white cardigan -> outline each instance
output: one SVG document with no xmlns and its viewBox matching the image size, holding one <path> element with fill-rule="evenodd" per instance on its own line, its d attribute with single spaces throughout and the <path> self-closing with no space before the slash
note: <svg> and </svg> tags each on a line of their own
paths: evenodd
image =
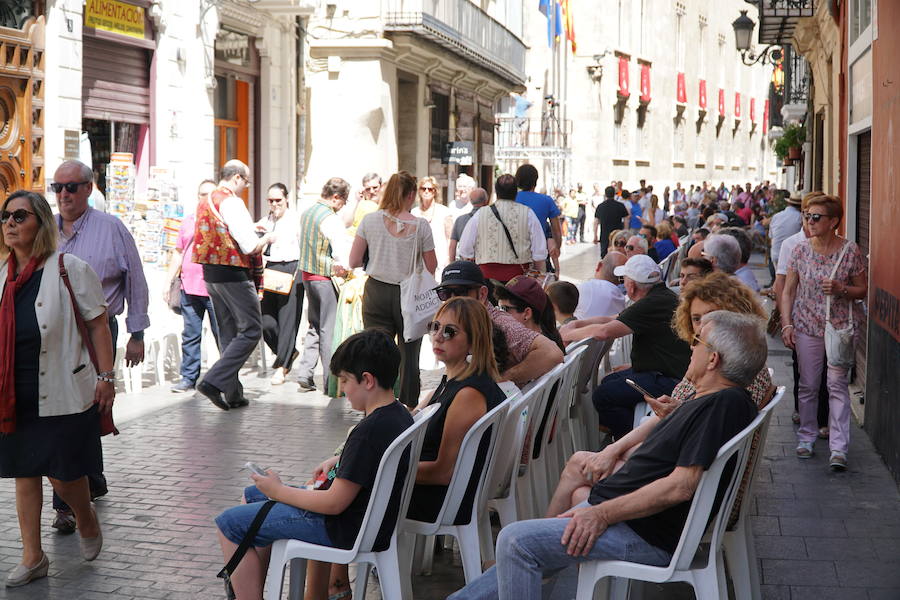
<svg viewBox="0 0 900 600">
<path fill-rule="evenodd" d="M 89 353 L 81 338 L 73 311 L 69 293 L 59 275 L 58 260 L 59 253 L 54 253 L 45 261 L 35 306 L 35 312 L 41 335 L 41 347 L 39 363 L 39 417 L 57 416 L 79 413 L 89 409 L 94 400 L 97 373 L 90 361 Z M 85 321 L 93 320 L 102 314 L 106 308 L 106 302 L 99 278 L 87 263 L 71 254 L 66 254 L 64 261 L 77 302 Z M 5 260 L 0 265 L 0 297 L 5 286 L 9 261 Z"/>
</svg>

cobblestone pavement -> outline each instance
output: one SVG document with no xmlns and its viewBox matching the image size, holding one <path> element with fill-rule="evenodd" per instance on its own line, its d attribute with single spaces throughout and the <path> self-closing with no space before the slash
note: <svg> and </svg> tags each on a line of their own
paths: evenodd
<svg viewBox="0 0 900 600">
<path fill-rule="evenodd" d="M 50 577 L 16 589 L 0 588 L 0 598 L 25 599 L 168 598 L 222 598 L 221 586 L 215 575 L 222 564 L 211 519 L 236 501 L 248 477 L 241 467 L 248 459 L 279 471 L 288 482 L 305 479 L 313 467 L 332 451 L 359 417 L 341 401 L 330 401 L 318 394 L 299 394 L 294 384 L 271 388 L 265 375 L 248 372 L 245 382 L 252 406 L 224 414 L 204 400 L 173 395 L 163 386 L 119 398 L 117 412 L 122 436 L 104 439 L 106 473 L 110 483 L 110 494 L 95 504 L 104 529 L 105 547 L 97 562 L 82 562 L 76 535 L 60 536 L 51 529 L 50 488 L 45 484 L 43 547 L 51 559 Z M 761 564 L 764 598 L 900 600 L 900 496 L 896 485 L 865 434 L 854 425 L 848 472 L 834 475 L 827 470 L 827 443 L 819 441 L 815 458 L 802 462 L 793 457 L 794 442 L 790 390 L 773 420 L 756 490 L 752 520 Z M 15 512 L 13 481 L 0 480 L 0 575 L 12 570 L 20 556 L 20 541 Z M 447 551 L 436 559 L 433 576 L 414 578 L 415 598 L 424 600 L 441 599 L 462 585 L 462 571 Z M 577 246 L 563 265 L 563 276 L 590 277 L 598 250 L 589 246 Z M 779 384 L 790 383 L 790 354 L 776 341 L 770 347 L 770 363 Z M 646 598 L 692 598 L 692 593 L 684 586 L 650 586 Z M 437 371 L 423 373 L 424 386 L 437 382 Z M 369 598 L 378 598 L 377 587 L 371 584 Z"/>
</svg>

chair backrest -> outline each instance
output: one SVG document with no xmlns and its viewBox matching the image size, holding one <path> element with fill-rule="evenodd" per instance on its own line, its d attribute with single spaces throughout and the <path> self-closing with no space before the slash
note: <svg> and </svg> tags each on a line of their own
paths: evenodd
<svg viewBox="0 0 900 600">
<path fill-rule="evenodd" d="M 476 482 L 470 518 L 474 518 L 478 510 L 482 509 L 486 499 L 483 490 L 494 462 L 493 457 L 497 440 L 500 434 L 503 421 L 513 399 L 506 399 L 484 415 L 470 427 L 462 441 L 443 504 L 434 523 L 441 524 L 450 524 L 454 522 L 472 482 L 474 476 Z M 479 456 L 479 450 L 484 447 L 483 461 L 479 472 L 475 473 Z"/>
<path fill-rule="evenodd" d="M 542 406 L 534 414 L 534 420 L 530 424 L 529 429 L 531 433 L 531 442 L 530 446 L 532 459 L 537 459 L 541 456 L 548 432 L 553 423 L 553 419 L 558 408 L 558 398 L 563 392 L 563 379 L 567 366 L 565 361 L 555 367 L 548 373 L 540 378 L 540 387 L 544 390 Z"/>
<path fill-rule="evenodd" d="M 581 389 L 577 387 L 578 378 L 587 354 L 588 346 L 583 344 L 567 354 L 564 361 L 565 366 L 561 382 L 560 391 L 557 395 L 557 406 L 556 410 L 557 420 L 557 436 L 561 430 L 570 426 L 562 424 L 568 421 Z"/>
<path fill-rule="evenodd" d="M 366 512 L 353 548 L 354 552 L 371 552 L 384 522 L 397 485 L 401 485 L 399 506 L 391 528 L 396 531 L 396 521 L 406 514 L 409 504 L 427 424 L 437 411 L 441 404 L 435 403 L 425 408 L 415 415 L 413 424 L 398 436 L 385 451 L 381 459 Z M 399 473 L 405 474 L 398 482 Z"/>
<path fill-rule="evenodd" d="M 760 453 L 764 450 L 771 417 L 766 417 L 758 431 L 758 435 L 751 436 L 751 445 L 745 470 L 747 477 L 743 473 L 738 485 L 746 487 L 736 500 L 740 504 L 736 507 L 738 512 L 738 520 L 744 519 L 752 503 L 744 500 L 750 497 L 753 487 L 758 466 Z M 786 388 L 782 386 L 776 389 L 775 396 L 760 410 L 763 415 L 770 415 L 776 406 L 782 401 Z M 759 438 L 753 441 L 754 437 Z"/>
<path fill-rule="evenodd" d="M 534 394 L 540 393 L 540 389 L 533 389 L 510 399 L 508 410 L 501 427 L 493 456 L 492 467 L 488 481 L 485 487 L 485 493 L 486 499 L 505 497 L 511 483 L 513 474 L 519 462 L 521 456 L 528 418 L 527 409 L 528 404 Z"/>
<path fill-rule="evenodd" d="M 577 390 L 582 393 L 594 388 L 598 384 L 600 363 L 613 346 L 614 339 L 600 341 L 594 338 L 588 338 L 572 344 L 566 349 L 567 355 L 572 352 L 578 347 L 583 346 L 587 348 L 579 369 L 576 380 Z"/>
<path fill-rule="evenodd" d="M 724 470 L 731 457 L 736 457 L 736 461 L 727 483 L 711 529 L 711 548 L 715 549 L 719 547 L 742 473 L 746 467 L 752 435 L 771 417 L 771 411 L 760 411 L 751 423 L 722 446 L 711 466 L 703 474 L 694 495 L 681 537 L 668 568 L 688 571 L 706 532 Z"/>
</svg>

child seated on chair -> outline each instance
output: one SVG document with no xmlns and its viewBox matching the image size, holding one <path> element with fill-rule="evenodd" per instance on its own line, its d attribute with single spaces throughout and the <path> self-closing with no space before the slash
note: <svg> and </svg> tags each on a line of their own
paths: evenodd
<svg viewBox="0 0 900 600">
<path fill-rule="evenodd" d="M 265 476 L 250 474 L 256 485 L 244 489 L 244 504 L 228 509 L 216 518 L 220 544 L 226 561 L 231 557 L 260 508 L 268 498 L 277 502 L 266 517 L 250 548 L 230 578 L 238 599 L 262 597 L 272 543 L 280 539 L 295 539 L 319 545 L 348 549 L 353 547 L 366 511 L 381 459 L 386 449 L 413 421 L 408 409 L 394 398 L 392 386 L 399 372 L 400 354 L 395 342 L 380 330 L 367 330 L 349 337 L 336 349 L 329 368 L 339 379 L 352 407 L 365 413 L 365 417 L 348 435 L 342 453 L 323 462 L 315 470 L 310 484 L 325 473 L 328 477 L 321 489 L 303 489 L 284 485 L 275 471 L 269 470 Z M 330 563 L 309 561 L 306 599 L 327 599 Z M 387 547 L 392 529 L 383 528 L 375 544 L 376 550 Z"/>
</svg>

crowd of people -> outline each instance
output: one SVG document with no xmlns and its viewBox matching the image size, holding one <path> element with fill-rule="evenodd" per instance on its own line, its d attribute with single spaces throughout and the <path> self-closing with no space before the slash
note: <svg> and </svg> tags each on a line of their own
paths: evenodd
<svg viewBox="0 0 900 600">
<path fill-rule="evenodd" d="M 382 453 L 423 407 L 440 404 L 425 433 L 409 518 L 433 521 L 442 505 L 463 438 L 475 422 L 507 398 L 499 383 L 525 387 L 563 362 L 567 345 L 584 339 L 631 340 L 628 361 L 604 377 L 591 396 L 609 445 L 570 457 L 544 518 L 505 526 L 497 541 L 497 564 L 452 597 L 457 598 L 539 598 L 544 578 L 587 558 L 621 558 L 656 565 L 668 563 L 683 527 L 693 492 L 721 446 L 748 424 L 775 393 L 766 363 L 765 320 L 774 321 L 794 356 L 798 459 L 812 457 L 816 438 L 828 438 L 831 469 L 846 470 L 850 415 L 847 356 L 832 349 L 834 333 L 847 334 L 866 292 L 865 261 L 856 245 L 836 234 L 843 215 L 839 199 L 817 192 L 792 196 L 770 185 L 666 187 L 660 198 L 644 180 L 634 193 L 615 182 L 588 195 L 580 184 L 553 196 L 538 192 L 538 170 L 527 164 L 482 188 L 464 174 L 445 204 L 439 180 L 400 171 L 386 179 L 369 172 L 357 193 L 339 176 L 326 181 L 316 202 L 300 210 L 280 182 L 267 187 L 268 213 L 255 223 L 241 197 L 251 177 L 248 166 L 234 159 L 223 166 L 218 180 L 199 185 L 196 212 L 182 223 L 165 298 L 183 317 L 181 379 L 170 389 L 179 393 L 194 390 L 223 412 L 248 407 L 239 372 L 261 339 L 273 353 L 271 385 L 285 385 L 290 373 L 299 390 L 342 396 L 364 415 L 336 454 L 320 464 L 304 487 L 285 485 L 274 471 L 254 475 L 241 504 L 215 519 L 226 560 L 249 534 L 251 547 L 229 579 L 238 598 L 261 597 L 271 542 L 287 537 L 339 548 L 351 548 L 362 523 Z M 91 561 L 101 552 L 102 534 L 90 501 L 106 492 L 99 436 L 115 429 L 109 417 L 114 395 L 117 316 L 128 302 L 126 363 L 143 361 L 143 331 L 147 326 L 147 289 L 134 241 L 118 220 L 87 206 L 91 169 L 71 160 L 57 169 L 52 186 L 60 205 L 57 217 L 40 194 L 17 191 L 3 203 L 0 278 L 0 477 L 14 477 L 23 543 L 23 559 L 6 580 L 13 587 L 47 575 L 49 562 L 40 545 L 40 484 L 46 475 L 59 495 L 54 526 L 62 532 L 80 531 L 83 556 Z M 434 291 L 440 303 L 422 335 L 410 336 L 403 321 L 402 286 L 417 270 L 440 276 Z M 588 243 L 590 213 L 599 254 L 593 277 L 580 282 L 560 281 L 559 257 L 564 244 Z M 317 563 L 310 567 L 307 598 L 350 598 L 346 566 Z M 438 389 L 422 392 L 419 363 L 424 337 L 444 372 Z M 200 377 L 200 340 L 204 315 L 208 315 L 221 355 Z M 749 264 L 754 250 L 763 250 L 773 281 L 760 287 Z M 247 531 L 267 500 L 277 501 L 258 532 Z M 761 303 L 764 294 L 775 295 L 778 311 L 770 317 Z M 635 406 L 647 402 L 653 414 L 636 425 Z M 302 343 L 297 339 L 304 303 L 308 327 Z M 49 370 L 67 375 L 62 380 L 44 377 Z"/>
</svg>

